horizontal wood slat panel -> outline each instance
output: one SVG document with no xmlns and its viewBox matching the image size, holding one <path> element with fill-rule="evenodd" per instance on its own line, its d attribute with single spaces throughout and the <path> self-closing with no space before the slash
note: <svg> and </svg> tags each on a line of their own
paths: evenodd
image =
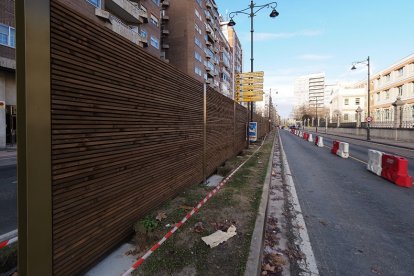
<svg viewBox="0 0 414 276">
<path fill-rule="evenodd" d="M 155 207 L 178 194 L 183 188 L 202 181 L 203 139 L 203 84 L 168 64 L 150 55 L 134 44 L 106 28 L 82 16 L 56 0 L 51 0 L 51 86 L 52 134 L 53 252 L 54 275 L 75 275 L 83 272 L 109 250 L 131 233 L 133 223 Z M 211 174 L 229 158 L 241 152 L 246 145 L 247 109 L 209 87 L 207 91 L 207 173 Z M 266 119 L 255 116 L 259 126 L 259 137 L 268 132 Z"/>
</svg>

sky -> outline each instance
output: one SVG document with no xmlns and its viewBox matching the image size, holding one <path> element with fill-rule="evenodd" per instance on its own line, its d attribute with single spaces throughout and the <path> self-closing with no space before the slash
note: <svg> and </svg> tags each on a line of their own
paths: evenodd
<svg viewBox="0 0 414 276">
<path fill-rule="evenodd" d="M 293 92 L 293 86 L 296 78 L 303 75 L 322 72 L 326 74 L 325 84 L 332 84 L 339 81 L 352 82 L 367 80 L 367 66 L 360 65 L 357 70 L 350 71 L 353 62 L 366 60 L 370 56 L 372 74 L 377 73 L 407 56 L 414 53 L 414 0 L 298 0 L 282 0 L 277 2 L 278 17 L 274 18 L 269 17 L 271 9 L 264 8 L 258 12 L 254 18 L 254 71 L 265 71 L 264 92 L 272 91 L 272 98 L 280 115 L 286 119 L 290 114 L 294 103 Z M 233 19 L 236 23 L 235 29 L 241 41 L 243 50 L 243 71 L 250 72 L 250 16 L 243 14 L 237 14 Z M 227 13 L 248 8 L 250 4 L 250 0 L 215 0 L 220 12 L 225 18 Z M 264 5 L 272 1 L 256 0 L 255 5 Z"/>
</svg>

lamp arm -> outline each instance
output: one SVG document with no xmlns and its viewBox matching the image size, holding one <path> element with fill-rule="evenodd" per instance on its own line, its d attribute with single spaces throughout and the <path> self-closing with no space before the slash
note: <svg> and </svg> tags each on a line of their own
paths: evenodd
<svg viewBox="0 0 414 276">
<path fill-rule="evenodd" d="M 250 16 L 250 13 L 244 12 L 249 9 L 251 8 L 247 8 L 239 11 L 231 12 L 230 11 L 229 16 L 231 20 L 235 15 L 240 14 L 245 14 L 249 16 Z"/>
<path fill-rule="evenodd" d="M 271 7 L 271 8 L 275 9 L 277 6 L 277 2 L 270 2 L 272 3 L 268 3 L 263 5 L 254 5 L 253 8 L 260 8 L 258 9 L 257 10 L 253 12 L 253 16 L 255 15 L 261 10 L 265 8 Z M 274 6 L 271 5 L 274 4 Z"/>
</svg>

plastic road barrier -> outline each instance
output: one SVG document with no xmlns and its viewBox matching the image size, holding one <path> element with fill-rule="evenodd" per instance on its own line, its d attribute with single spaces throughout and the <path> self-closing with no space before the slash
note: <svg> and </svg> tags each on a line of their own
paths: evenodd
<svg viewBox="0 0 414 276">
<path fill-rule="evenodd" d="M 368 159 L 367 170 L 368 170 L 378 175 L 379 176 L 381 176 L 382 168 L 382 158 L 383 152 L 382 152 L 375 150 L 369 149 L 368 152 Z"/>
<path fill-rule="evenodd" d="M 339 156 L 343 158 L 348 158 L 349 156 L 349 144 L 344 142 L 339 142 L 339 147 L 336 153 Z"/>
<path fill-rule="evenodd" d="M 311 133 L 308 134 L 308 140 L 307 138 L 308 142 L 313 142 L 313 138 Z"/>
<path fill-rule="evenodd" d="M 306 140 L 308 139 L 309 134 L 305 132 L 303 135 L 303 139 Z"/>
<path fill-rule="evenodd" d="M 323 138 L 322 136 L 317 136 L 317 140 L 318 140 L 316 144 L 318 147 L 324 147 Z"/>
<path fill-rule="evenodd" d="M 331 152 L 332 154 L 336 154 L 339 148 L 339 143 L 341 142 L 334 140 L 333 143 L 333 147 L 331 148 Z"/>
<path fill-rule="evenodd" d="M 382 158 L 382 169 L 381 176 L 399 186 L 408 188 L 412 187 L 412 177 L 408 175 L 408 160 L 402 157 L 383 153 Z"/>
<path fill-rule="evenodd" d="M 317 145 L 319 140 L 319 136 L 316 136 L 315 139 L 314 144 Z"/>
</svg>

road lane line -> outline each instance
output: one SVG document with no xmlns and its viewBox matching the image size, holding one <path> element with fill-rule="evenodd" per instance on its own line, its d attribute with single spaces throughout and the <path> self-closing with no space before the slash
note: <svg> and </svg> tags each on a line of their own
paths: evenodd
<svg viewBox="0 0 414 276">
<path fill-rule="evenodd" d="M 353 159 L 357 161 L 367 165 L 368 163 L 364 161 L 350 155 L 349 154 L 349 158 Z M 328 148 L 330 151 L 331 147 L 325 145 L 324 147 Z"/>
</svg>

